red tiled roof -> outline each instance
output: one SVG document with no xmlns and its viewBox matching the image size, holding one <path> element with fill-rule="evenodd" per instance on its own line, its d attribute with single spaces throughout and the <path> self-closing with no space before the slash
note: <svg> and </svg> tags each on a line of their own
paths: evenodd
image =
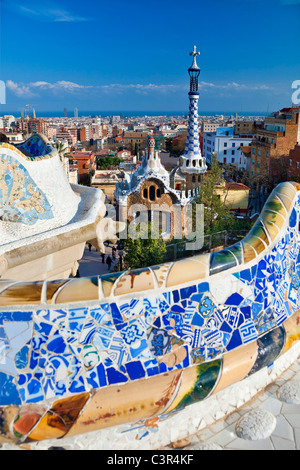
<svg viewBox="0 0 300 470">
<path fill-rule="evenodd" d="M 293 110 L 299 109 L 299 106 L 295 106 L 288 108 L 284 108 L 279 111 L 280 112 L 290 113 L 294 111 Z"/>
</svg>

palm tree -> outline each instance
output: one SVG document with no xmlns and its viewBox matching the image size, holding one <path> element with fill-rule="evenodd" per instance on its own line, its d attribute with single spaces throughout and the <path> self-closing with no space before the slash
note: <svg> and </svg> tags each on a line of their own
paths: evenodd
<svg viewBox="0 0 300 470">
<path fill-rule="evenodd" d="M 68 147 L 62 142 L 61 141 L 57 141 L 54 143 L 54 147 L 57 151 L 59 155 L 61 161 L 64 165 L 64 158 L 65 158 L 68 151 Z"/>
</svg>

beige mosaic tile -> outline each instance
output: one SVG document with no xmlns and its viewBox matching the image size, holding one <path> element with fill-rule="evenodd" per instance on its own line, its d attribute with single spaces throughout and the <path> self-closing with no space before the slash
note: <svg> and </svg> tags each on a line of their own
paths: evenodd
<svg viewBox="0 0 300 470">
<path fill-rule="evenodd" d="M 202 254 L 204 255 L 197 256 L 180 261 L 175 262 L 171 268 L 168 275 L 167 280 L 166 286 L 170 287 L 178 285 L 183 284 L 190 281 L 194 281 L 198 279 L 203 279 L 209 276 L 209 254 Z"/>
</svg>

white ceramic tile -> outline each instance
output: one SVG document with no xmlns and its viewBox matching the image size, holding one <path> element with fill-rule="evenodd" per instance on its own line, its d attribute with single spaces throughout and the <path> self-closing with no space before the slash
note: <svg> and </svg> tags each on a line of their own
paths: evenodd
<svg viewBox="0 0 300 470">
<path fill-rule="evenodd" d="M 290 440 L 275 436 L 272 435 L 271 438 L 272 443 L 273 443 L 275 451 L 276 450 L 295 450 L 295 444 L 294 440 Z"/>
<path fill-rule="evenodd" d="M 293 441 L 294 437 L 294 434 L 292 425 L 282 416 L 277 416 L 277 422 L 276 427 L 272 434 L 272 437 L 277 436 L 275 437 L 279 437 Z"/>
</svg>

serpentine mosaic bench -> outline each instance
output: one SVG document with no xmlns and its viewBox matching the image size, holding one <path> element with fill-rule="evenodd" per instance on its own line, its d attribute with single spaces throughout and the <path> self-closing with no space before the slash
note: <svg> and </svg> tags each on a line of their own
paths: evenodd
<svg viewBox="0 0 300 470">
<path fill-rule="evenodd" d="M 15 146 L 7 143 L 0 143 L 0 278 L 27 281 L 68 278 L 71 274 L 75 275 L 78 267 L 78 262 L 83 254 L 86 242 L 92 242 L 98 249 L 102 247 L 107 235 L 114 229 L 116 224 L 108 217 L 104 218 L 106 212 L 103 193 L 97 189 L 76 184 L 70 184 L 57 151 L 51 145 L 46 136 L 34 134 L 24 142 Z M 104 221 L 108 227 L 106 231 L 102 228 Z"/>
<path fill-rule="evenodd" d="M 220 251 L 148 268 L 87 278 L 37 282 L 0 281 L 0 398 L 1 414 L 0 425 L 1 439 L 19 443 L 70 436 L 125 423 L 143 423 L 148 427 L 194 403 L 204 399 L 268 366 L 289 349 L 300 338 L 300 233 L 300 185 L 286 182 L 276 187 L 268 199 L 259 218 L 249 233 L 241 242 Z"/>
</svg>

